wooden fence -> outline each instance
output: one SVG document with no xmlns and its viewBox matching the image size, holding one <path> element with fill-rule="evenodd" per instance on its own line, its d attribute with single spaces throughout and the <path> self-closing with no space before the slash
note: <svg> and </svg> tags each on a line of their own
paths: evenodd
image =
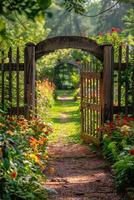
<svg viewBox="0 0 134 200">
<path fill-rule="evenodd" d="M 133 116 L 134 118 L 134 50 L 133 48 L 128 46 L 124 47 L 125 46 L 119 46 L 119 49 L 116 56 L 118 60 L 119 61 L 114 63 L 113 85 L 113 114 L 122 113 L 123 115 L 127 115 L 129 114 Z"/>
<path fill-rule="evenodd" d="M 110 46 L 104 50 L 104 55 L 105 55 L 102 65 L 101 62 L 97 69 L 95 63 L 86 63 L 83 67 L 81 71 L 80 77 L 81 87 L 81 132 L 82 136 L 85 141 L 92 141 L 98 144 L 100 140 L 101 136 L 97 129 L 105 123 L 105 122 L 113 120 L 115 114 L 130 115 L 134 117 L 134 68 L 133 63 L 134 65 L 134 60 L 133 49 L 130 47 L 119 46 L 118 51 L 111 51 L 111 57 L 107 56 L 110 51 Z M 108 65 L 108 57 L 109 57 L 112 62 L 109 62 L 112 65 Z M 111 58 L 116 58 L 114 63 L 114 59 Z"/>
<path fill-rule="evenodd" d="M 130 114 L 134 116 L 134 65 L 133 67 L 134 59 L 133 51 L 132 47 L 128 47 L 120 46 L 118 49 L 118 53 L 115 49 L 113 53 L 112 46 L 104 45 L 103 50 L 103 60 L 102 64 L 103 68 L 102 73 L 98 72 L 96 66 L 85 66 L 85 68 L 81 75 L 82 106 L 84 119 L 83 118 L 82 124 L 84 132 L 93 135 L 97 135 L 95 130 L 99 125 L 108 120 L 112 120 L 114 115 L 118 113 L 122 113 L 126 115 Z M 24 63 L 20 63 L 20 51 L 18 47 L 14 52 L 10 47 L 8 54 L 1 50 L 0 77 L 0 97 L 2 108 L 7 105 L 8 115 L 24 115 L 29 118 L 30 114 L 30 109 L 34 110 L 35 100 L 35 95 L 31 95 L 35 93 L 35 47 L 31 48 L 30 43 L 25 49 L 24 55 L 25 55 Z M 115 56 L 115 62 L 113 61 Z M 93 95 L 96 98 L 92 98 Z M 100 113 L 101 108 L 101 115 Z"/>
<path fill-rule="evenodd" d="M 0 79 L 1 84 L 0 85 L 0 93 L 1 105 L 2 109 L 5 109 L 6 106 L 6 112 L 10 115 L 24 115 L 24 63 L 20 63 L 20 53 L 19 48 L 17 48 L 15 53 L 15 57 L 13 57 L 13 53 L 12 48 L 10 48 L 7 55 L 2 49 L 1 54 L 1 60 L 0 69 L 1 77 L 0 75 L 1 81 Z"/>
</svg>

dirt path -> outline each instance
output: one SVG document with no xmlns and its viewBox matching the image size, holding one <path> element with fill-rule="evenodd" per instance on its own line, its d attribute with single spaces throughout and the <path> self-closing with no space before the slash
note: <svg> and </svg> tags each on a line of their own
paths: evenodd
<svg viewBox="0 0 134 200">
<path fill-rule="evenodd" d="M 56 191 L 57 194 L 50 194 L 48 198 L 50 200 L 56 199 L 57 200 L 118 200 L 120 199 L 116 192 L 114 187 L 113 178 L 110 172 L 107 168 L 106 164 L 102 158 L 99 154 L 92 151 L 87 146 L 79 144 L 74 144 L 70 143 L 66 144 L 61 143 L 59 139 L 58 143 L 49 145 L 49 152 L 51 160 L 49 162 L 49 167 L 51 167 L 51 174 L 48 174 L 48 180 L 46 184 L 46 187 Z M 67 122 L 68 117 L 64 112 L 59 116 L 61 116 L 62 126 L 64 126 L 63 122 Z M 62 127 L 61 130 L 61 134 L 57 137 L 62 138 L 63 133 L 62 132 Z"/>
</svg>

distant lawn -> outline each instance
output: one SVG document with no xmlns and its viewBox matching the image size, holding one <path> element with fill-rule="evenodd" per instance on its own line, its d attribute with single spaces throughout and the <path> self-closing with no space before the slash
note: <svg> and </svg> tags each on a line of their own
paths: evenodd
<svg viewBox="0 0 134 200">
<path fill-rule="evenodd" d="M 63 101 L 57 100 L 54 105 L 52 109 L 50 114 L 53 125 L 54 130 L 53 134 L 49 136 L 50 142 L 51 143 L 61 142 L 64 143 L 81 143 L 80 136 L 80 116 L 79 103 L 80 102 L 71 100 L 69 101 Z M 59 96 L 70 96 L 72 95 L 72 91 L 68 91 L 63 90 L 65 91 L 58 91 Z"/>
<path fill-rule="evenodd" d="M 69 100 L 70 99 L 74 99 L 74 94 L 75 90 L 56 90 L 57 99 L 61 98 L 59 97 L 67 96 Z"/>
</svg>

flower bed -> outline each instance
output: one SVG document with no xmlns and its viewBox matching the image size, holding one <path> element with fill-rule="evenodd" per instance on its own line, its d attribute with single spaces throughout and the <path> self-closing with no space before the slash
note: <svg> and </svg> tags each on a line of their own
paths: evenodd
<svg viewBox="0 0 134 200">
<path fill-rule="evenodd" d="M 114 121 L 106 124 L 101 129 L 103 136 L 102 144 L 103 152 L 106 158 L 112 163 L 113 169 L 115 175 L 115 179 L 118 191 L 122 191 L 133 190 L 134 186 L 134 118 L 129 117 L 125 117 L 121 118 L 118 114 Z"/>
<path fill-rule="evenodd" d="M 52 130 L 50 125 L 46 124 L 39 118 L 34 118 L 29 121 L 22 117 L 17 118 L 5 116 L 0 115 L 0 199 L 45 199 L 46 193 L 45 189 L 43 184 L 45 179 L 45 175 L 44 172 L 47 161 L 47 139 L 48 135 Z"/>
</svg>

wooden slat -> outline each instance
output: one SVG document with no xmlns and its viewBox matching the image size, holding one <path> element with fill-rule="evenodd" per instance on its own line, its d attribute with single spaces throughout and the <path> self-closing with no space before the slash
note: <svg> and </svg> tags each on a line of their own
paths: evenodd
<svg viewBox="0 0 134 200">
<path fill-rule="evenodd" d="M 11 67 L 12 61 L 12 51 L 11 47 L 10 47 L 8 55 L 9 59 L 9 104 L 12 109 L 12 65 Z M 12 112 L 11 112 L 8 114 L 12 115 Z M 12 110 L 13 109 L 9 110 L 12 111 Z"/>
<path fill-rule="evenodd" d="M 95 103 L 95 78 L 93 78 L 93 103 L 95 106 L 96 101 Z M 93 110 L 93 134 L 95 137 L 95 111 L 97 110 Z"/>
<path fill-rule="evenodd" d="M 132 81 L 132 106 L 133 108 L 132 107 L 133 113 L 133 118 L 134 116 L 134 70 L 133 68 Z"/>
<path fill-rule="evenodd" d="M 25 117 L 28 119 L 30 119 L 34 113 L 35 116 L 35 89 L 36 91 L 35 84 L 35 73 L 36 69 L 35 56 L 35 44 L 31 43 L 28 43 L 25 48 L 25 52 L 24 57 L 25 57 L 24 62 L 24 104 L 26 105 L 25 108 Z"/>
<path fill-rule="evenodd" d="M 118 74 L 118 112 L 120 112 L 121 102 L 121 72 L 122 64 L 121 66 L 122 60 L 122 46 L 120 46 L 119 49 L 119 61 Z"/>
<path fill-rule="evenodd" d="M 105 45 L 104 48 L 104 59 L 103 76 L 103 83 L 104 97 L 103 95 L 104 100 L 103 103 L 104 103 L 103 107 L 104 111 L 104 118 L 105 122 L 109 120 L 110 121 L 114 119 L 112 119 L 113 115 L 113 78 L 114 58 L 113 46 L 111 45 Z"/>
<path fill-rule="evenodd" d="M 1 93 L 2 91 L 1 95 L 2 99 L 1 97 L 2 108 L 4 109 L 5 95 L 5 91 L 4 78 L 5 75 L 4 70 L 4 51 L 2 51 L 2 67 L 1 65 L 2 73 L 2 84 L 1 82 L 2 86 L 2 90 Z"/>
<path fill-rule="evenodd" d="M 128 106 L 128 114 L 133 114 L 133 104 L 132 106 Z M 114 114 L 118 114 L 118 106 L 114 106 L 113 108 L 113 112 Z M 120 113 L 125 113 L 125 106 L 121 106 L 120 109 Z"/>
<path fill-rule="evenodd" d="M 131 93 L 132 97 L 132 114 L 134 118 L 134 48 L 133 46 L 132 53 L 132 78 L 131 82 L 132 94 Z"/>
<path fill-rule="evenodd" d="M 90 108 L 93 110 L 96 110 L 101 111 L 101 105 L 97 105 L 92 103 L 93 104 L 87 103 L 86 102 L 82 104 L 82 107 L 83 109 L 87 107 L 87 108 L 91 109 Z"/>
<path fill-rule="evenodd" d="M 16 113 L 18 117 L 19 113 L 19 109 L 20 95 L 19 96 L 20 92 L 20 88 L 19 73 L 19 56 L 20 58 L 19 52 L 19 48 L 17 47 L 16 63 L 16 96 L 17 100 L 16 98 L 17 104 L 16 102 L 17 109 L 17 113 Z"/>
<path fill-rule="evenodd" d="M 81 85 L 80 83 L 81 89 L 81 135 L 83 133 L 84 129 L 83 124 L 84 126 L 84 118 L 83 120 L 84 116 L 83 109 L 82 110 L 83 96 L 83 79 L 80 73 L 80 81 Z"/>
<path fill-rule="evenodd" d="M 83 78 L 88 78 L 86 77 L 91 78 L 100 78 L 100 73 L 96 72 L 95 73 L 93 72 L 84 72 L 86 71 L 82 72 L 82 74 L 81 74 Z"/>
<path fill-rule="evenodd" d="M 11 63 L 11 64 L 10 66 L 9 63 L 5 63 L 4 66 L 4 71 L 9 71 L 11 65 L 11 68 L 12 71 L 17 71 L 17 67 L 16 63 Z M 19 71 L 24 71 L 24 63 L 19 63 Z M 2 63 L 0 63 L 0 72 L 2 69 Z"/>
<path fill-rule="evenodd" d="M 87 101 L 89 104 L 89 77 L 87 80 Z M 89 108 L 88 110 L 87 117 L 88 125 L 87 129 L 88 129 L 87 133 L 89 134 L 90 125 L 89 122 Z"/>
<path fill-rule="evenodd" d="M 128 94 L 129 86 L 128 79 L 126 79 L 125 82 L 125 114 L 128 115 Z M 126 49 L 126 66 L 128 69 L 129 55 L 129 46 L 127 46 Z"/>
<path fill-rule="evenodd" d="M 8 108 L 8 114 L 12 113 L 12 115 L 16 115 L 17 111 L 17 107 L 11 107 L 13 108 Z M 25 111 L 24 107 L 19 107 L 19 115 L 24 115 L 24 109 Z"/>
<path fill-rule="evenodd" d="M 121 63 L 121 71 L 125 71 L 127 67 L 126 63 Z M 119 70 L 119 61 L 118 63 L 114 63 L 114 70 L 117 71 Z M 128 64 L 131 68 L 132 64 L 132 63 L 128 63 Z"/>
</svg>

